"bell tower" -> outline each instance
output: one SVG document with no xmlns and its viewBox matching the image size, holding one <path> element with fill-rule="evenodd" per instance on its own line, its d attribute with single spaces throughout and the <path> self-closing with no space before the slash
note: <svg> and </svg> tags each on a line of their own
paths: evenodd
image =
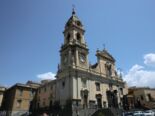
<svg viewBox="0 0 155 116">
<path fill-rule="evenodd" d="M 72 15 L 67 22 L 65 26 L 64 33 L 63 31 L 64 37 L 64 42 L 62 46 L 60 51 L 61 57 L 61 61 L 60 66 L 61 70 L 68 68 L 66 67 L 79 68 L 86 68 L 86 70 L 89 66 L 88 65 L 88 49 L 85 41 L 84 36 L 85 31 L 81 22 L 78 17 L 77 17 L 74 9 L 73 8 Z"/>
</svg>

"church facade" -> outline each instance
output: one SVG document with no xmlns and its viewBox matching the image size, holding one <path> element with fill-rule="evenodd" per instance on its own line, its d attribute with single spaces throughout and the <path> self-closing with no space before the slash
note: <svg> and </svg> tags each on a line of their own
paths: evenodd
<svg viewBox="0 0 155 116">
<path fill-rule="evenodd" d="M 81 113 L 83 109 L 93 109 L 113 107 L 118 107 L 116 108 L 122 107 L 123 103 L 123 96 L 127 95 L 128 91 L 126 84 L 122 79 L 117 73 L 115 65 L 115 60 L 113 57 L 106 49 L 102 50 L 98 50 L 96 51 L 97 63 L 93 65 L 89 63 L 88 54 L 89 54 L 89 50 L 86 43 L 84 36 L 85 31 L 82 23 L 76 15 L 75 11 L 73 9 L 72 15 L 67 22 L 63 33 L 64 35 L 64 42 L 60 50 L 60 64 L 58 67 L 58 71 L 56 76 L 56 80 L 50 82 L 53 88 L 50 96 L 54 96 L 55 97 L 51 97 L 51 101 L 50 103 L 54 105 L 56 103 L 58 103 L 62 109 L 65 109 L 66 107 L 70 108 L 71 114 L 73 116 Z M 38 93 L 39 98 L 42 95 Z M 40 99 L 39 103 L 40 105 L 42 101 Z M 37 106 L 40 107 L 44 107 L 42 106 Z M 47 108 L 49 104 L 46 106 Z M 50 81 L 48 84 L 49 85 Z"/>
</svg>

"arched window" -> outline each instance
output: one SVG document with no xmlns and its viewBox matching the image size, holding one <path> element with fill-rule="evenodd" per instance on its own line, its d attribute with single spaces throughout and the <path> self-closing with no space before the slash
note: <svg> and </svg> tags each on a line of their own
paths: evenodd
<svg viewBox="0 0 155 116">
<path fill-rule="evenodd" d="M 80 21 L 78 21 L 75 23 L 79 26 L 83 26 L 82 25 Z"/>
<path fill-rule="evenodd" d="M 106 72 L 108 77 L 111 77 L 112 73 L 112 67 L 110 63 L 108 61 L 105 66 L 106 66 Z"/>
<path fill-rule="evenodd" d="M 69 43 L 70 39 L 70 33 L 68 33 L 67 37 L 66 40 L 67 38 L 67 43 Z"/>
<path fill-rule="evenodd" d="M 110 78 L 111 74 L 112 76 L 111 65 L 107 67 L 107 74 Z"/>
<path fill-rule="evenodd" d="M 77 32 L 76 39 L 77 37 L 77 42 L 80 43 L 81 43 L 81 35 L 78 33 Z"/>
</svg>

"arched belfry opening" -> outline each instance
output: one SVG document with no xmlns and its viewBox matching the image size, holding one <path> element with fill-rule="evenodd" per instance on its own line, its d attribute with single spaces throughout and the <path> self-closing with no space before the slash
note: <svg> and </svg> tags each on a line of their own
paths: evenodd
<svg viewBox="0 0 155 116">
<path fill-rule="evenodd" d="M 67 36 L 67 38 L 66 39 L 68 44 L 70 41 L 70 33 L 68 33 Z"/>
<path fill-rule="evenodd" d="M 81 37 L 80 33 L 77 33 L 76 36 L 77 42 L 80 43 L 81 43 Z"/>
<path fill-rule="evenodd" d="M 77 26 L 83 27 L 82 26 L 82 25 L 80 21 L 78 21 L 76 22 Z"/>
</svg>

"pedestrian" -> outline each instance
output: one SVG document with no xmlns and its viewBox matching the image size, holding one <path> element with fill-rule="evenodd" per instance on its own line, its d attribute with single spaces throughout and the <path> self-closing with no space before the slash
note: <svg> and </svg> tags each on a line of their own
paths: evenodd
<svg viewBox="0 0 155 116">
<path fill-rule="evenodd" d="M 43 113 L 43 116 L 48 116 L 48 114 L 47 113 Z"/>
</svg>

